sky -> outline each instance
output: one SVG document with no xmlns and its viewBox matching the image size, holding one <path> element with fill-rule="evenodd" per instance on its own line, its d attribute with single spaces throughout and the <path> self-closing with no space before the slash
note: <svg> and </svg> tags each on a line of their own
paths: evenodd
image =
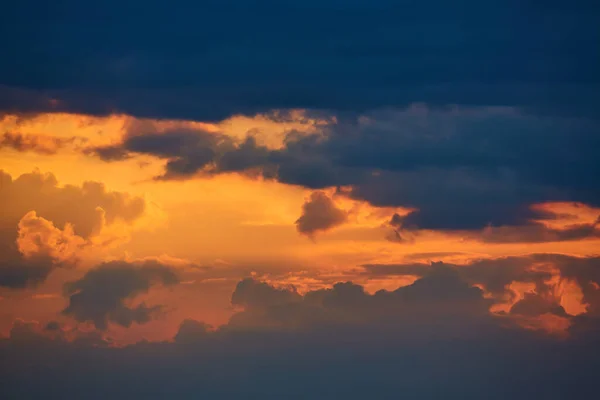
<svg viewBox="0 0 600 400">
<path fill-rule="evenodd" d="M 594 0 L 498 0 L 478 1 L 304 0 L 105 1 L 99 2 L 20 0 L 7 3 L 0 14 L 1 53 L 0 74 L 0 364 L 1 398 L 170 399 L 353 399 L 357 398 L 468 399 L 595 398 L 600 342 L 600 8 Z"/>
</svg>

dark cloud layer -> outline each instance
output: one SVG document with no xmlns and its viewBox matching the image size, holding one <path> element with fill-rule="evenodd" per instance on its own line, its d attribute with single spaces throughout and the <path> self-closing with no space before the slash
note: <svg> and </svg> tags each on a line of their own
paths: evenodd
<svg viewBox="0 0 600 400">
<path fill-rule="evenodd" d="M 8 339 L 0 340 L 0 372 L 7 380 L 2 390 L 10 398 L 45 398 L 65 395 L 90 398 L 164 399 L 168 398 L 191 399 L 199 396 L 224 399 L 260 398 L 265 399 L 360 399 L 364 398 L 395 399 L 403 396 L 418 399 L 531 399 L 595 398 L 596 387 L 594 378 L 599 364 L 597 331 L 577 330 L 566 340 L 506 325 L 503 318 L 491 318 L 486 309 L 488 303 L 480 289 L 472 287 L 451 268 L 435 265 L 427 277 L 396 291 L 367 294 L 361 286 L 350 283 L 339 283 L 330 289 L 311 291 L 302 296 L 291 289 L 279 289 L 252 279 L 241 280 L 232 296 L 232 302 L 244 308 L 225 326 L 213 331 L 200 321 L 184 320 L 173 342 L 154 343 L 142 342 L 122 348 L 110 347 L 110 343 L 86 336 L 83 341 L 67 342 L 63 328 L 43 332 L 33 324 L 18 322 Z M 542 311 L 539 304 L 531 304 L 521 312 Z"/>
<path fill-rule="evenodd" d="M 498 105 L 517 106 L 544 113 L 597 114 L 600 62 L 597 50 L 600 39 L 600 8 L 591 0 L 541 2 L 509 0 L 448 2 L 440 0 L 417 1 L 276 1 L 265 0 L 246 2 L 242 0 L 164 3 L 133 0 L 104 2 L 102 7 L 69 0 L 52 5 L 38 0 L 23 0 L 6 5 L 0 18 L 0 36 L 13 38 L 3 47 L 5 61 L 0 68 L 0 109 L 7 111 L 46 111 L 63 110 L 97 114 L 120 112 L 141 116 L 217 120 L 235 113 L 255 113 L 272 109 L 295 108 L 329 109 L 354 112 L 389 106 L 402 106 L 417 101 L 433 104 Z"/>
<path fill-rule="evenodd" d="M 65 292 L 69 297 L 68 306 L 63 310 L 63 314 L 72 316 L 76 320 L 80 322 L 92 322 L 97 329 L 103 330 L 107 328 L 109 321 L 127 327 L 134 322 L 141 324 L 148 322 L 155 314 L 161 310 L 162 306 L 147 306 L 143 303 L 133 307 L 127 306 L 126 301 L 132 300 L 138 295 L 146 293 L 153 285 L 173 285 L 180 282 L 174 270 L 156 262 L 147 261 L 139 265 L 124 262 L 116 261 L 102 264 L 89 271 L 79 280 L 65 284 Z"/>
</svg>

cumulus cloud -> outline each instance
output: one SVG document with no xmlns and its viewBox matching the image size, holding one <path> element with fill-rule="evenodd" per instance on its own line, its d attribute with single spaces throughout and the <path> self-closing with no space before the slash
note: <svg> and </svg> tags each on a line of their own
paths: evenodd
<svg viewBox="0 0 600 400">
<path fill-rule="evenodd" d="M 72 225 L 66 224 L 63 231 L 53 226 L 52 222 L 37 216 L 36 211 L 31 211 L 24 216 L 20 221 L 18 227 L 18 232 L 17 245 L 21 254 L 26 258 L 38 255 L 46 255 L 60 262 L 72 262 L 76 259 L 77 251 L 85 245 L 85 240 L 79 236 L 75 235 Z"/>
<path fill-rule="evenodd" d="M 491 259 L 476 260 L 464 265 L 444 263 L 423 264 L 419 263 L 386 265 L 365 265 L 365 275 L 373 277 L 410 276 L 426 277 L 440 266 L 454 270 L 465 281 L 482 288 L 498 310 L 513 315 L 538 318 L 548 313 L 562 318 L 568 323 L 580 320 L 579 315 L 595 318 L 600 315 L 600 293 L 597 289 L 600 284 L 600 276 L 598 272 L 600 261 L 599 257 L 578 257 L 556 254 L 533 254 L 525 256 L 516 256 Z"/>
<path fill-rule="evenodd" d="M 485 322 L 489 314 L 490 300 L 484 298 L 481 289 L 472 286 L 462 279 L 454 269 L 444 266 L 437 266 L 430 274 L 410 285 L 402 287 L 390 292 L 382 290 L 372 295 L 365 292 L 362 286 L 349 282 L 336 283 L 331 289 L 323 289 L 310 291 L 301 296 L 293 289 L 276 289 L 263 282 L 247 279 L 239 283 L 232 295 L 232 303 L 245 306 L 244 311 L 234 315 L 227 326 L 228 329 L 275 329 L 320 328 L 338 324 L 351 324 L 366 325 L 381 324 L 395 326 L 406 324 L 426 323 L 443 318 L 451 320 L 455 318 L 455 327 L 477 319 Z"/>
<path fill-rule="evenodd" d="M 86 182 L 81 187 L 70 185 L 60 186 L 53 175 L 36 172 L 24 174 L 13 180 L 10 175 L 0 171 L 0 201 L 3 206 L 0 222 L 0 286 L 12 288 L 22 288 L 38 284 L 44 281 L 54 268 L 62 266 L 72 266 L 76 264 L 83 249 L 90 245 L 90 240 L 100 233 L 104 226 L 118 222 L 131 223 L 142 216 L 145 210 L 145 203 L 142 198 L 129 196 L 125 193 L 107 191 L 103 184 L 96 182 Z"/>
<path fill-rule="evenodd" d="M 125 262 L 114 261 L 102 264 L 89 271 L 79 280 L 65 284 L 65 293 L 69 298 L 68 306 L 63 310 L 63 314 L 71 316 L 79 322 L 92 322 L 97 329 L 105 330 L 110 322 L 127 327 L 134 322 L 141 324 L 148 322 L 161 310 L 162 306 L 148 306 L 143 303 L 136 306 L 129 306 L 125 303 L 132 300 L 138 295 L 146 293 L 155 285 L 163 285 L 167 286 L 177 284 L 179 280 L 174 270 L 157 262 L 147 261 L 138 265 Z"/>
<path fill-rule="evenodd" d="M 16 241 L 16 248 L 9 248 L 0 260 L 0 286 L 12 288 L 22 288 L 36 285 L 44 281 L 54 268 L 73 266 L 78 262 L 79 253 L 87 244 L 83 238 L 74 234 L 72 226 L 67 224 L 63 230 L 57 228 L 49 221 L 39 216 L 34 211 L 27 213 L 18 223 L 18 235 Z"/>
<path fill-rule="evenodd" d="M 67 222 L 72 224 L 75 233 L 86 238 L 96 233 L 101 229 L 103 222 L 110 224 L 119 221 L 130 223 L 141 217 L 145 210 L 145 201 L 139 197 L 135 197 L 123 192 L 108 191 L 103 183 L 90 181 L 84 182 L 82 186 L 68 185 L 60 186 L 55 176 L 51 174 L 43 174 L 39 172 L 26 173 L 14 179 L 7 173 L 0 171 L 0 178 L 2 185 L 0 196 L 5 211 L 0 220 L 4 228 L 13 225 L 29 211 L 35 211 L 38 215 L 51 221 L 58 227 L 63 228 Z"/>
<path fill-rule="evenodd" d="M 337 207 L 333 199 L 323 192 L 316 191 L 312 193 L 310 197 L 302 206 L 302 215 L 297 219 L 296 224 L 298 232 L 312 237 L 315 233 L 322 231 L 326 231 L 342 224 L 347 220 L 348 216 L 346 211 Z"/>
</svg>

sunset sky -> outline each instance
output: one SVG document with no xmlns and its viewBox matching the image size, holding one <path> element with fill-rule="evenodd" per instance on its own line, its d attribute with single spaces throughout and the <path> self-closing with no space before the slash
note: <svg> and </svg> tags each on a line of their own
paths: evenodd
<svg viewBox="0 0 600 400">
<path fill-rule="evenodd" d="M 137 0 L 98 2 L 24 0 L 8 4 L 0 13 L 0 35 L 5 39 L 0 66 L 0 374 L 6 378 L 5 398 L 255 398 L 302 399 L 359 398 L 478 399 L 593 398 L 593 372 L 600 363 L 600 6 L 588 0 L 393 1 L 379 0 L 142 2 Z"/>
</svg>

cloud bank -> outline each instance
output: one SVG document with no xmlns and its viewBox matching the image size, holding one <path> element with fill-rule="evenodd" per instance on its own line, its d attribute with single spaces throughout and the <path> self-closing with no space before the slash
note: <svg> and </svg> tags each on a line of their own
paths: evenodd
<svg viewBox="0 0 600 400">
<path fill-rule="evenodd" d="M 1 370 L 8 383 L 3 389 L 10 396 L 56 395 L 67 390 L 74 396 L 85 395 L 89 398 L 123 397 L 134 398 L 196 398 L 199 392 L 206 396 L 230 399 L 250 397 L 269 398 L 340 398 L 355 399 L 373 396 L 386 399 L 409 394 L 413 398 L 502 399 L 507 397 L 525 399 L 534 396 L 556 399 L 572 396 L 589 399 L 594 393 L 594 370 L 598 367 L 597 346 L 597 321 L 583 330 L 572 330 L 568 340 L 519 328 L 504 317 L 493 317 L 486 311 L 489 303 L 482 290 L 467 283 L 454 268 L 436 265 L 432 267 L 427 276 L 408 286 L 389 292 L 366 293 L 360 285 L 340 283 L 329 289 L 310 291 L 302 295 L 291 289 L 277 288 L 252 279 L 240 281 L 232 295 L 232 304 L 243 308 L 224 326 L 215 330 L 198 321 L 186 319 L 171 342 L 154 343 L 142 342 L 122 348 L 111 347 L 111 343 L 83 335 L 81 341 L 70 341 L 61 325 L 43 328 L 18 321 L 8 339 L 0 340 Z M 526 297 L 518 311 L 522 314 L 551 311 Z M 33 362 L 36 366 L 36 385 L 30 385 L 31 373 L 27 366 Z"/>
<path fill-rule="evenodd" d="M 224 1 L 180 2 L 177 6 L 133 0 L 106 2 L 106 9 L 67 0 L 52 8 L 38 0 L 16 1 L 4 10 L 0 23 L 2 36 L 17 38 L 4 48 L 7 61 L 1 66 L 0 110 L 15 112 L 65 111 L 104 115 L 119 112 L 142 117 L 220 120 L 233 114 L 253 114 L 274 109 L 301 108 L 354 113 L 385 107 L 404 106 L 416 101 L 436 105 L 454 104 L 515 106 L 542 114 L 597 115 L 600 62 L 596 52 L 600 38 L 598 5 L 588 0 L 540 2 L 463 0 L 458 5 L 439 0 L 412 2 L 354 0 L 346 3 L 334 0 L 295 2 L 262 0 L 249 3 L 239 0 Z"/>
</svg>

